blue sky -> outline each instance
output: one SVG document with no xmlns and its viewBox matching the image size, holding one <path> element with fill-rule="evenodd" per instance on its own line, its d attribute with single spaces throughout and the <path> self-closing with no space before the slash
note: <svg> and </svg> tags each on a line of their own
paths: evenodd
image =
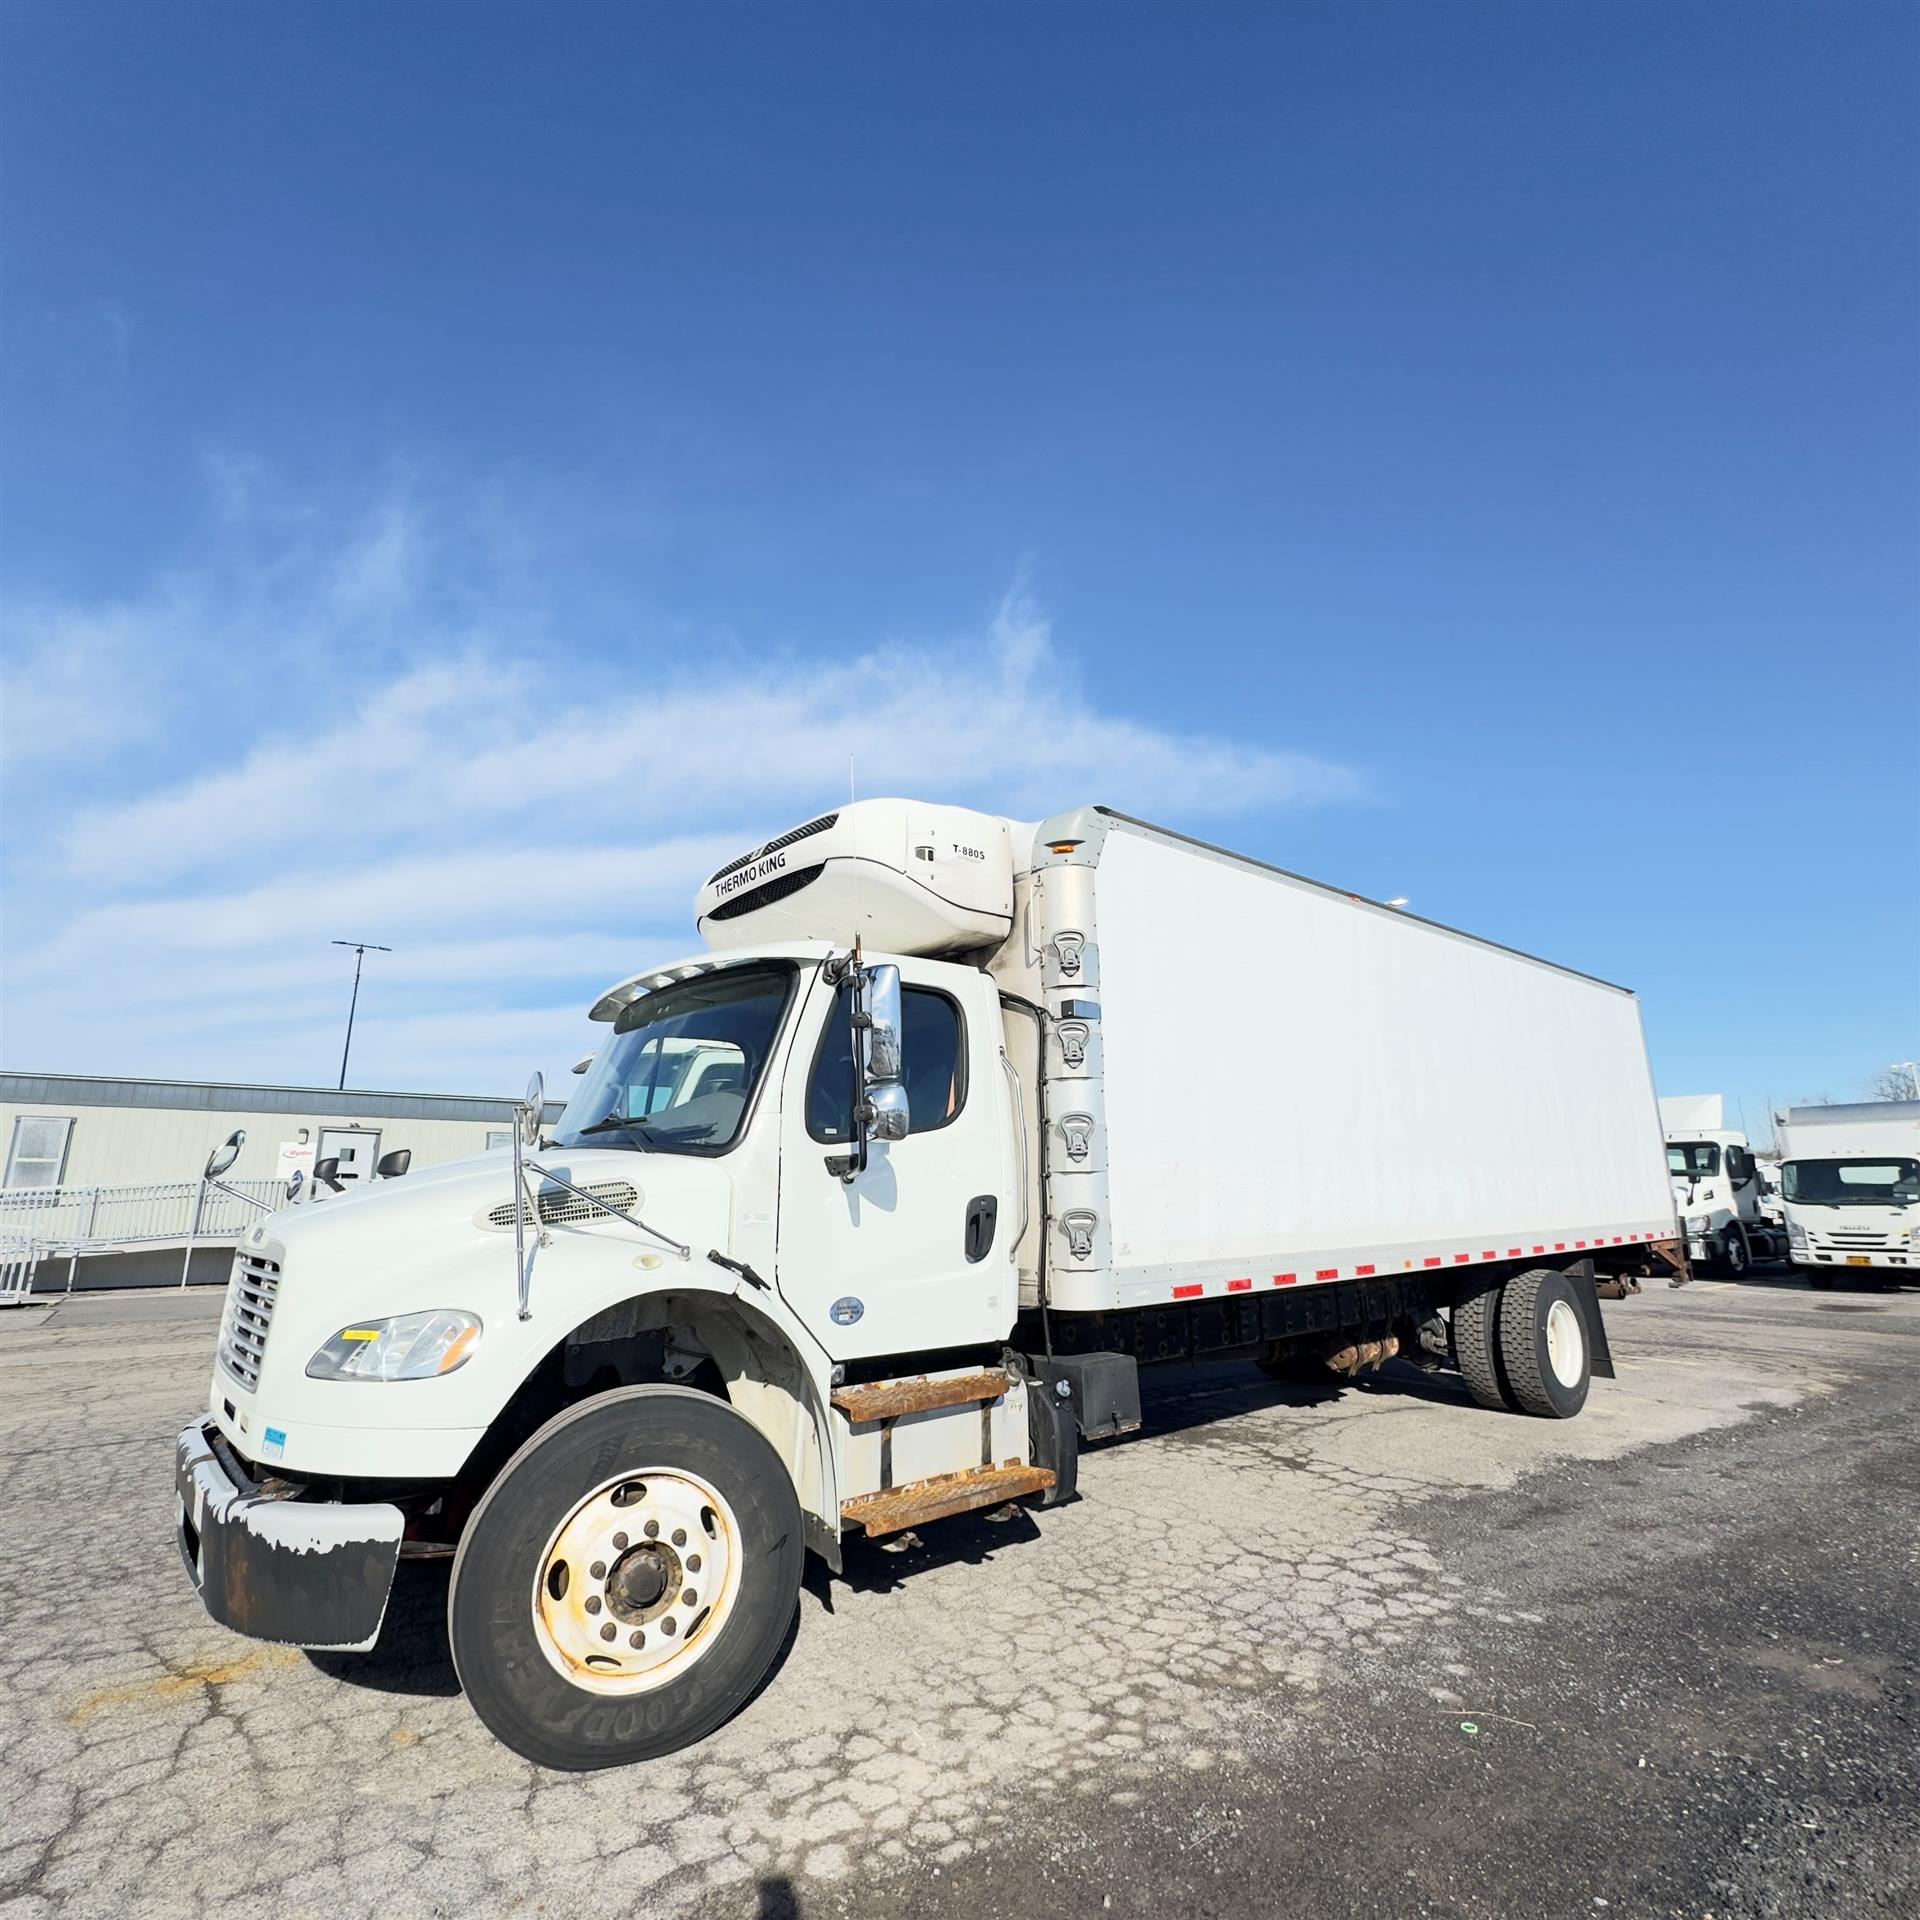
<svg viewBox="0 0 1920 1920">
<path fill-rule="evenodd" d="M 719 857 L 840 797 L 851 750 L 863 785 L 1029 813 L 1098 798 L 1637 987 L 1662 1090 L 1848 1097 L 1883 1062 L 1920 1053 L 1920 593 L 1914 536 L 1920 499 L 1920 161 L 1911 106 L 1920 18 L 1910 6 L 651 7 L 12 4 L 0 18 L 0 562 L 5 630 L 4 1061 L 13 1067 L 329 1082 L 348 981 L 333 935 L 375 939 L 352 1076 L 360 1085 L 506 1089 L 579 1050 L 585 1004 L 608 979 L 690 945 L 690 893 Z"/>
</svg>

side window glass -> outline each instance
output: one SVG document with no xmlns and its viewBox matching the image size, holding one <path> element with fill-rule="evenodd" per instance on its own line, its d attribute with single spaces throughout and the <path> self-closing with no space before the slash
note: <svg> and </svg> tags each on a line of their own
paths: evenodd
<svg viewBox="0 0 1920 1920">
<path fill-rule="evenodd" d="M 956 1003 L 935 990 L 906 986 L 902 990 L 903 1044 L 903 1080 L 911 1108 L 910 1134 L 922 1134 L 947 1125 L 962 1109 L 965 1097 L 965 1053 L 962 1020 Z M 824 1143 L 841 1143 L 852 1139 L 853 1075 L 850 1017 L 850 987 L 840 988 L 812 1067 L 807 1094 L 808 1135 Z"/>
</svg>

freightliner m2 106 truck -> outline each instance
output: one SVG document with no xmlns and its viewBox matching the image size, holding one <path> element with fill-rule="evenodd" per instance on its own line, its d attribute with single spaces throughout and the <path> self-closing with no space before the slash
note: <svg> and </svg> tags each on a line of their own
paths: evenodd
<svg viewBox="0 0 1920 1920">
<path fill-rule="evenodd" d="M 1624 990 L 1092 806 L 1027 825 L 952 807 L 873 799 L 812 819 L 728 864 L 698 894 L 703 951 L 618 982 L 590 1010 L 607 1034 L 545 1138 L 534 1088 L 511 1156 L 497 1152 L 260 1221 L 239 1243 L 206 1414 L 180 1436 L 176 1477 L 179 1547 L 211 1614 L 240 1632 L 313 1648 L 366 1649 L 378 1635 L 399 1556 L 451 1552 L 450 1644 L 466 1697 L 499 1739 L 543 1765 L 583 1769 L 664 1753 L 704 1736 L 752 1696 L 788 1632 L 807 1551 L 837 1570 L 847 1535 L 885 1536 L 969 1510 L 1072 1498 L 1081 1445 L 1140 1425 L 1139 1366 L 1218 1357 L 1349 1374 L 1391 1356 L 1459 1374 L 1480 1407 L 1567 1418 L 1611 1365 L 1596 1296 L 1682 1259 L 1637 1005 Z"/>
<path fill-rule="evenodd" d="M 1781 1196 L 1792 1263 L 1807 1268 L 1810 1285 L 1826 1289 L 1845 1273 L 1894 1281 L 1920 1270 L 1920 1100 L 1794 1107 L 1777 1119 L 1781 1148 Z"/>
</svg>

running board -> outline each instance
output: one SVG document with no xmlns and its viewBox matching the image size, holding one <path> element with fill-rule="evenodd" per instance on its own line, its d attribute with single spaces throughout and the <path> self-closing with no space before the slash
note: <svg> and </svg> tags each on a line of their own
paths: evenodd
<svg viewBox="0 0 1920 1920">
<path fill-rule="evenodd" d="M 950 1407 L 998 1399 L 1009 1391 L 1012 1382 L 1004 1370 L 992 1369 L 941 1379 L 919 1376 L 888 1383 L 838 1388 L 831 1394 L 831 1404 L 853 1424 L 857 1425 Z"/>
<path fill-rule="evenodd" d="M 903 1486 L 851 1498 L 841 1505 L 842 1526 L 861 1526 L 869 1537 L 877 1537 L 949 1515 L 989 1506 L 1049 1489 L 1056 1483 L 1053 1471 L 1012 1461 L 1004 1465 L 936 1476 Z"/>
</svg>

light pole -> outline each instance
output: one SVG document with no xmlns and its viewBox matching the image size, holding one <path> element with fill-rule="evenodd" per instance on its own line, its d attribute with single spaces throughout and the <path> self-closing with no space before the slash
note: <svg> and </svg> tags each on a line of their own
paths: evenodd
<svg viewBox="0 0 1920 1920">
<path fill-rule="evenodd" d="M 344 1090 L 359 986 L 364 955 L 368 951 L 392 952 L 391 948 L 374 943 L 334 940 L 331 944 L 352 948 L 357 956 L 339 1083 L 340 1090 Z"/>
</svg>

